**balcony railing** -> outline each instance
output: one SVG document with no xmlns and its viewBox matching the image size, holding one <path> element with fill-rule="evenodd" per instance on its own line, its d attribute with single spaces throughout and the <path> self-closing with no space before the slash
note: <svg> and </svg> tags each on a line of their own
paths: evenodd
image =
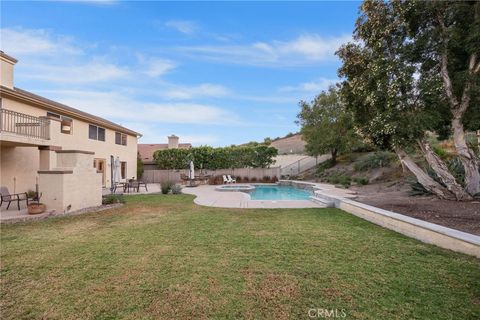
<svg viewBox="0 0 480 320">
<path fill-rule="evenodd" d="M 50 139 L 50 121 L 45 118 L 41 118 L 1 108 L 0 111 L 0 131 L 5 132 L 13 133 L 18 135 L 30 137 L 40 139 Z"/>
</svg>

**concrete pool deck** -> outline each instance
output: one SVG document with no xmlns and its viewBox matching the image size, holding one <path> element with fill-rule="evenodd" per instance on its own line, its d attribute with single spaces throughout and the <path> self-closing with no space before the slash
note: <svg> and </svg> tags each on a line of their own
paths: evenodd
<svg viewBox="0 0 480 320">
<path fill-rule="evenodd" d="M 195 195 L 194 203 L 205 206 L 228 208 L 324 208 L 327 206 L 308 200 L 251 200 L 249 195 L 243 192 L 228 191 L 230 192 L 214 190 L 219 186 L 211 185 L 203 185 L 196 187 L 186 187 L 182 189 L 182 193 Z"/>
</svg>

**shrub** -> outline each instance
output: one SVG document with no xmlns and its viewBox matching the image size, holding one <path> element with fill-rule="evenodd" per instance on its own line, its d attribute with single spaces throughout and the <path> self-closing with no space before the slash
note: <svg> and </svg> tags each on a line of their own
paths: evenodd
<svg viewBox="0 0 480 320">
<path fill-rule="evenodd" d="M 358 177 L 353 179 L 357 184 L 363 185 L 367 185 L 369 183 L 369 179 L 365 177 Z"/>
<path fill-rule="evenodd" d="M 175 184 L 171 186 L 172 195 L 173 194 L 181 194 L 182 192 L 182 186 L 179 184 Z"/>
<path fill-rule="evenodd" d="M 360 153 L 361 152 L 371 152 L 375 150 L 375 146 L 365 141 L 360 140 L 353 144 L 351 151 Z"/>
<path fill-rule="evenodd" d="M 316 172 L 317 174 L 321 174 L 322 173 L 326 170 L 335 166 L 335 165 L 332 159 L 327 159 L 327 160 L 317 165 Z"/>
<path fill-rule="evenodd" d="M 140 179 L 143 177 L 144 169 L 144 164 L 141 158 L 140 159 L 140 154 L 137 154 L 137 178 Z"/>
<path fill-rule="evenodd" d="M 36 196 L 36 191 L 30 190 L 28 190 L 27 193 L 28 198 L 30 199 L 34 199 Z"/>
<path fill-rule="evenodd" d="M 236 182 L 238 183 L 242 183 L 243 182 L 242 177 L 238 176 L 237 178 L 236 176 Z"/>
<path fill-rule="evenodd" d="M 275 175 L 273 178 L 272 176 L 271 182 L 274 183 L 278 182 L 278 179 Z"/>
<path fill-rule="evenodd" d="M 165 181 L 160 184 L 161 186 L 161 190 L 162 194 L 168 194 L 170 191 L 173 185 L 174 184 L 170 181 Z"/>
<path fill-rule="evenodd" d="M 466 184 L 465 183 L 465 171 L 463 166 L 461 162 L 458 158 L 454 158 L 447 162 L 447 166 L 449 170 L 450 173 L 455 177 L 456 181 L 462 185 Z"/>
<path fill-rule="evenodd" d="M 351 177 L 347 176 L 339 175 L 333 175 L 326 178 L 326 180 L 330 183 L 335 184 L 339 184 L 345 186 L 343 187 L 347 187 L 351 185 Z"/>
<path fill-rule="evenodd" d="M 441 159 L 445 160 L 447 159 L 449 155 L 448 154 L 441 146 L 435 145 L 432 148 L 435 154 L 436 153 Z"/>
<path fill-rule="evenodd" d="M 223 176 L 224 175 L 220 176 L 221 175 L 217 176 L 216 176 L 215 180 L 215 184 L 218 185 L 222 184 L 224 183 Z"/>
<path fill-rule="evenodd" d="M 102 198 L 102 204 L 106 205 L 107 204 L 125 203 L 125 200 L 123 195 L 114 194 L 110 194 L 105 196 Z"/>
<path fill-rule="evenodd" d="M 396 155 L 393 153 L 385 151 L 380 151 L 369 154 L 358 160 L 354 165 L 354 169 L 357 171 L 365 171 L 371 169 L 390 166 L 389 165 L 396 159 Z"/>
<path fill-rule="evenodd" d="M 271 177 L 269 176 L 264 176 L 262 180 L 262 182 L 266 183 L 270 183 L 271 181 Z"/>
<path fill-rule="evenodd" d="M 245 176 L 246 177 L 243 177 L 242 181 L 246 183 L 248 183 L 250 181 L 249 177 Z"/>
<path fill-rule="evenodd" d="M 216 176 L 210 176 L 208 180 L 208 184 L 210 185 L 214 185 L 215 184 L 215 180 Z"/>
<path fill-rule="evenodd" d="M 409 193 L 412 196 L 417 196 L 430 195 L 431 193 L 424 188 L 422 184 L 421 184 L 415 180 L 413 180 L 409 183 L 411 189 Z"/>
<path fill-rule="evenodd" d="M 257 182 L 257 178 L 256 177 L 252 177 L 250 180 L 250 182 L 254 183 Z"/>
<path fill-rule="evenodd" d="M 277 149 L 263 145 L 255 146 L 234 146 L 218 148 L 214 148 L 206 146 L 198 147 L 187 149 L 173 149 L 159 150 L 155 151 L 153 156 L 159 169 L 175 169 L 186 168 L 192 159 L 197 168 L 214 170 L 219 169 L 242 168 L 252 167 L 255 168 L 265 168 L 274 163 L 274 158 L 278 153 Z"/>
</svg>

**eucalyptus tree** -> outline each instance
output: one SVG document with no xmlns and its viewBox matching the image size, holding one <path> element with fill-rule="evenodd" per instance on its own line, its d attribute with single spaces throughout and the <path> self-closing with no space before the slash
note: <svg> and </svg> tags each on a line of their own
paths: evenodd
<svg viewBox="0 0 480 320">
<path fill-rule="evenodd" d="M 337 53 L 343 62 L 338 74 L 344 78 L 341 95 L 348 109 L 353 112 L 355 123 L 362 134 L 378 146 L 395 151 L 403 164 L 413 173 L 424 187 L 441 198 L 462 200 L 467 199 L 480 191 L 479 159 L 465 141 L 464 124 L 468 122 L 464 115 L 474 114 L 478 108 L 478 77 L 480 44 L 479 35 L 479 2 L 424 2 L 402 1 L 384 2 L 367 0 L 363 2 L 354 33 L 354 42 L 343 45 Z M 447 135 L 452 131 L 458 156 L 465 169 L 465 186 L 460 185 L 449 171 L 447 166 L 434 152 L 427 139 L 427 132 L 435 132 L 441 135 Z M 441 183 L 431 177 L 412 160 L 407 151 L 418 148 Z"/>
</svg>

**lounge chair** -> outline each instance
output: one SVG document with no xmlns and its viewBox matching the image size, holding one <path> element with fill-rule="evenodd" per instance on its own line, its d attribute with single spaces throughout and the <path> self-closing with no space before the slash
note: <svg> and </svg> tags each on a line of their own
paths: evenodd
<svg viewBox="0 0 480 320">
<path fill-rule="evenodd" d="M 234 179 L 230 176 L 232 175 L 227 175 L 228 181 L 230 183 L 236 183 L 236 179 Z"/>
<path fill-rule="evenodd" d="M 20 209 L 20 202 L 22 201 L 26 201 L 26 205 L 28 206 L 28 194 L 26 193 L 10 194 L 9 191 L 7 187 L 0 187 L 0 207 L 3 203 L 4 202 L 8 202 L 7 209 L 8 210 L 10 205 L 12 201 L 17 201 L 17 205 L 19 211 Z"/>
<path fill-rule="evenodd" d="M 230 183 L 230 182 L 226 176 L 227 175 L 223 175 L 223 183 L 226 184 Z"/>
</svg>

